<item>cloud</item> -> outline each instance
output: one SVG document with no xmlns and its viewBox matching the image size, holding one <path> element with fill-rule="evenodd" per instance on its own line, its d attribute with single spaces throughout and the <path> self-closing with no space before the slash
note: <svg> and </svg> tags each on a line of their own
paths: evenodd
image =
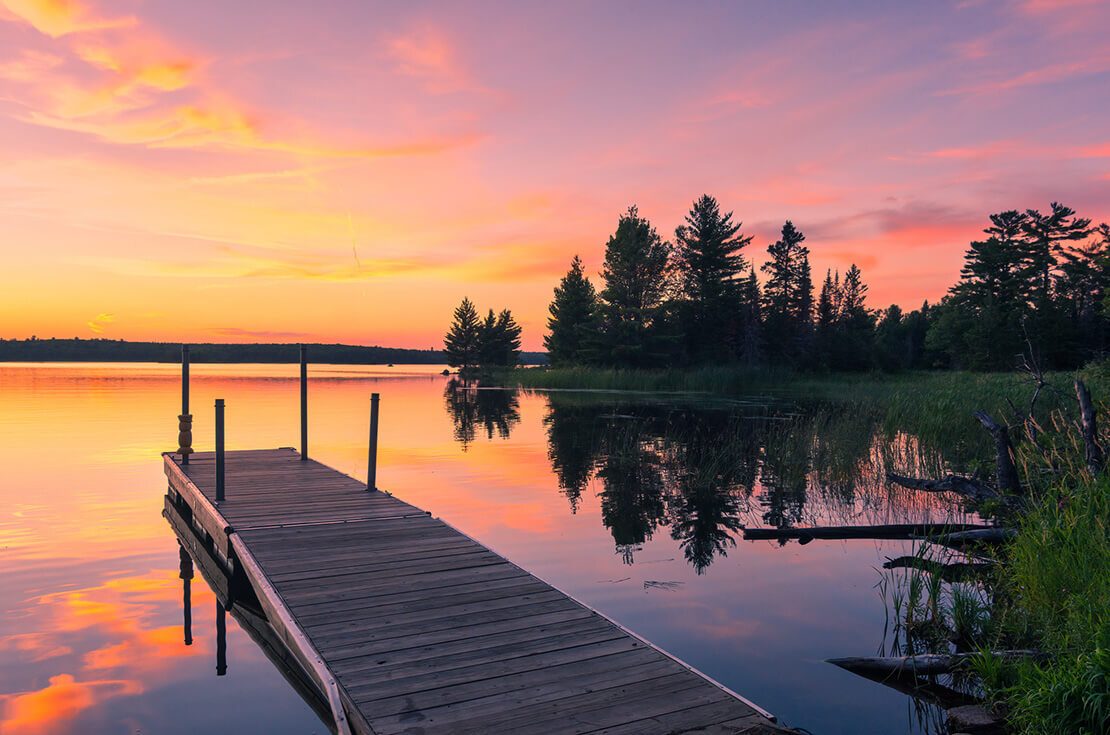
<svg viewBox="0 0 1110 735">
<path fill-rule="evenodd" d="M 114 315 L 109 313 L 100 313 L 93 319 L 87 322 L 88 327 L 93 333 L 100 334 L 104 332 L 107 325 L 114 322 Z"/>
<path fill-rule="evenodd" d="M 1059 82 L 1075 77 L 1096 74 L 1110 70 L 1110 55 L 1101 54 L 1074 61 L 1060 62 L 1029 70 L 1002 79 L 939 91 L 935 94 L 940 96 L 973 95 L 1004 92 L 1025 87 Z"/>
<path fill-rule="evenodd" d="M 56 41 L 50 53 L 26 50 L 16 59 L 0 65 L 0 78 L 12 83 L 13 90 L 2 90 L 4 97 L 20 106 L 11 116 L 23 123 L 90 136 L 110 144 L 157 149 L 189 149 L 273 153 L 299 157 L 367 159 L 435 155 L 475 145 L 486 137 L 472 132 L 456 132 L 373 142 L 340 139 L 312 130 L 301 121 L 261 110 L 220 89 L 205 72 L 211 61 L 181 48 L 132 18 L 126 34 L 94 32 Z M 392 49 L 402 69 L 440 86 L 473 87 L 455 61 L 450 47 L 436 35 L 395 40 Z M 36 3 L 3 0 L 22 18 L 96 18 L 89 8 L 64 0 Z M 119 21 L 83 25 L 89 31 L 120 27 Z M 61 20 L 48 27 L 61 30 Z"/>
<path fill-rule="evenodd" d="M 70 34 L 109 29 L 134 27 L 138 20 L 132 16 L 125 16 L 113 18 L 103 17 L 87 5 L 79 0 L 0 0 L 0 5 L 23 21 L 29 24 L 45 35 L 56 38 Z"/>
<path fill-rule="evenodd" d="M 142 693 L 142 685 L 135 681 L 116 679 L 106 679 L 78 681 L 71 674 L 59 674 L 50 678 L 47 686 L 38 690 L 0 696 L 0 701 L 3 705 L 3 723 L 6 729 L 28 735 L 57 732 L 59 725 L 100 704 L 105 700 L 120 696 Z"/>
<path fill-rule="evenodd" d="M 206 331 L 222 337 L 239 337 L 254 338 L 277 339 L 298 339 L 313 338 L 312 334 L 306 332 L 288 331 L 258 330 L 247 329 L 232 327 L 209 327 Z"/>
<path fill-rule="evenodd" d="M 455 46 L 441 30 L 426 27 L 386 40 L 386 56 L 393 62 L 395 72 L 422 80 L 427 91 L 436 94 L 441 94 L 465 91 L 490 92 L 475 81 L 459 57 Z"/>
</svg>

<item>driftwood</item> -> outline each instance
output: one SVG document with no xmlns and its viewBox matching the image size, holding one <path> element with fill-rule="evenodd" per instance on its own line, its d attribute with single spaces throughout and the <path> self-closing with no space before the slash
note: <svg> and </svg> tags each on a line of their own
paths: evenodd
<svg viewBox="0 0 1110 735">
<path fill-rule="evenodd" d="M 743 528 L 743 540 L 785 540 L 796 539 L 804 543 L 817 539 L 827 540 L 848 539 L 882 539 L 909 540 L 940 535 L 950 535 L 956 532 L 987 530 L 993 530 L 995 527 L 973 524 L 921 523 L 917 524 L 902 524 L 797 528 Z"/>
<path fill-rule="evenodd" d="M 968 497 L 978 502 L 998 499 L 1000 495 L 991 488 L 973 479 L 950 474 L 939 480 L 916 478 L 900 475 L 893 472 L 887 472 L 888 481 L 908 489 L 932 492 L 950 492 Z"/>
<path fill-rule="evenodd" d="M 899 676 L 906 675 L 929 676 L 953 673 L 965 668 L 976 653 L 959 653 L 955 654 L 924 654 L 896 657 L 853 657 L 828 659 L 827 662 L 869 678 L 876 676 Z M 1004 650 L 992 652 L 991 655 L 1007 661 L 1013 661 L 1040 657 L 1041 653 L 1030 650 Z"/>
<path fill-rule="evenodd" d="M 994 569 L 994 564 L 979 562 L 953 562 L 945 563 L 915 555 L 890 558 L 882 565 L 884 569 L 898 569 L 907 568 L 916 569 L 930 574 L 947 582 L 963 582 L 977 580 L 990 573 Z"/>
<path fill-rule="evenodd" d="M 997 423 L 990 415 L 983 411 L 977 411 L 974 415 L 991 434 L 994 439 L 996 454 L 996 485 L 999 492 L 1020 495 L 1021 489 L 1020 482 L 1014 460 L 1012 443 L 1009 436 L 1008 428 L 1003 424 Z"/>
<path fill-rule="evenodd" d="M 1092 475 L 1098 475 L 1103 470 L 1105 457 L 1103 450 L 1098 440 L 1096 414 L 1089 390 L 1082 380 L 1076 379 L 1074 384 L 1080 411 L 1080 427 L 1085 446 L 1085 457 L 1088 469 Z"/>
<path fill-rule="evenodd" d="M 1016 529 L 1000 527 L 982 527 L 975 529 L 962 530 L 942 534 L 932 539 L 945 545 L 952 546 L 959 546 L 967 544 L 999 544 L 1010 540 L 1018 534 Z"/>
</svg>

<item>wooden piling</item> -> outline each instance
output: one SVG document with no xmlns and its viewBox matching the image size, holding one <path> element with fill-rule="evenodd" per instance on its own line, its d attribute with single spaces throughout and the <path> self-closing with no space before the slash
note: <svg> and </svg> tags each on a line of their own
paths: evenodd
<svg viewBox="0 0 1110 735">
<path fill-rule="evenodd" d="M 301 345 L 299 349 L 300 365 L 300 417 L 301 447 L 300 456 L 302 461 L 308 460 L 308 420 L 307 413 L 308 409 L 307 374 L 307 350 L 305 345 Z"/>
<path fill-rule="evenodd" d="M 215 399 L 215 406 L 215 495 L 216 502 L 224 501 L 225 497 L 225 477 L 224 412 L 225 406 L 224 399 Z"/>
<path fill-rule="evenodd" d="M 379 419 L 379 407 L 380 397 L 378 393 L 372 393 L 371 400 L 370 428 L 368 458 L 368 469 L 367 490 L 371 491 L 376 490 L 376 475 Z"/>
</svg>

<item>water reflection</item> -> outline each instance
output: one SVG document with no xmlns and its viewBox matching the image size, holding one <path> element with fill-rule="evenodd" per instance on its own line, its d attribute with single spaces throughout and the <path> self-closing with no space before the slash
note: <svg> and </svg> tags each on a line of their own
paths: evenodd
<svg viewBox="0 0 1110 735">
<path fill-rule="evenodd" d="M 512 430 L 520 421 L 518 392 L 484 388 L 472 383 L 453 378 L 447 381 L 444 390 L 445 406 L 454 426 L 454 438 L 463 446 L 464 452 L 474 440 L 478 429 L 483 429 L 487 439 L 493 439 L 495 435 L 503 439 L 509 439 Z"/>
<path fill-rule="evenodd" d="M 802 411 L 792 402 L 766 400 L 712 401 L 679 398 L 663 401 L 624 394 L 545 392 L 546 412 L 543 421 L 552 473 L 575 515 L 585 493 L 593 491 L 599 501 L 601 521 L 612 537 L 616 552 L 626 564 L 634 564 L 636 552 L 662 528 L 678 543 L 691 567 L 701 575 L 716 558 L 728 555 L 744 527 L 767 526 L 779 529 L 827 524 L 915 522 L 959 513 L 948 498 L 909 493 L 885 482 L 887 468 L 913 474 L 928 474 L 944 464 L 944 458 L 906 433 L 890 432 L 874 410 L 811 406 Z M 456 440 L 468 450 L 482 426 L 486 437 L 508 439 L 519 420 L 519 391 L 483 388 L 451 379 L 444 389 L 445 406 L 454 426 Z"/>
</svg>

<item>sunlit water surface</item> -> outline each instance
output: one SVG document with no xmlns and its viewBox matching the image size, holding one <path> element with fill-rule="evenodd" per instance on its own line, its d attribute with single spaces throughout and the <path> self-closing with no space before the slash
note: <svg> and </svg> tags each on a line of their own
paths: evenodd
<svg viewBox="0 0 1110 735">
<path fill-rule="evenodd" d="M 822 415 L 799 423 L 795 409 L 756 400 L 716 402 L 688 397 L 646 401 L 620 394 L 529 394 L 452 388 L 436 366 L 314 366 L 310 372 L 310 455 L 351 475 L 365 478 L 369 393 L 382 394 L 379 486 L 446 520 L 528 570 L 601 611 L 795 726 L 817 733 L 920 733 L 936 714 L 907 697 L 823 663 L 829 657 L 873 654 L 883 647 L 888 608 L 877 588 L 885 558 L 912 552 L 907 541 L 816 541 L 807 545 L 741 541 L 740 526 L 961 520 L 941 500 L 894 492 L 880 480 L 885 463 L 915 463 L 913 437 L 876 440 L 869 420 Z M 237 623 L 229 623 L 227 675 L 215 675 L 215 598 L 198 577 L 192 588 L 192 643 L 185 645 L 178 544 L 161 513 L 166 485 L 160 452 L 175 449 L 181 385 L 177 365 L 0 365 L 0 733 L 323 733 L 328 731 Z M 193 366 L 194 447 L 212 448 L 214 398 L 226 399 L 228 449 L 292 446 L 299 442 L 296 366 Z"/>
</svg>

